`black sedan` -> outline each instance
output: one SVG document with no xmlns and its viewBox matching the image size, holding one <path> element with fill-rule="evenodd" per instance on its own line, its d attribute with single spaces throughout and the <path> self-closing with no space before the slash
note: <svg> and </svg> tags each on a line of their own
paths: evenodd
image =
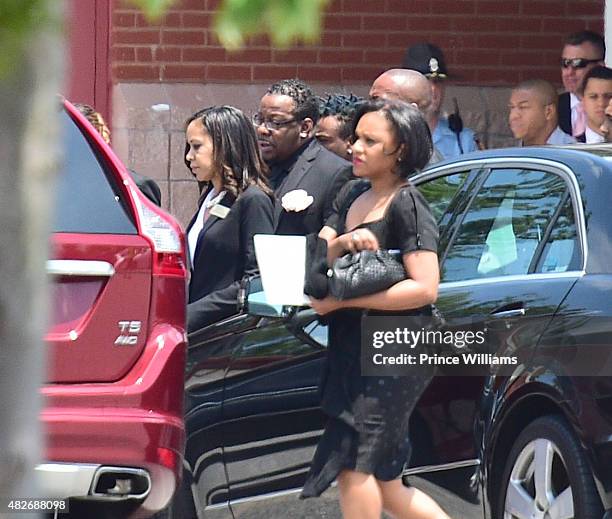
<svg viewBox="0 0 612 519">
<path fill-rule="evenodd" d="M 612 302 L 612 177 L 611 148 L 602 146 L 570 149 L 550 148 L 505 149 L 467 155 L 457 160 L 441 163 L 412 179 L 428 200 L 439 222 L 441 281 L 438 304 L 449 330 L 469 325 L 487 331 L 487 352 L 496 357 L 513 357 L 517 362 L 501 371 L 493 362 L 484 370 L 456 377 L 443 367 L 422 398 L 410 424 L 414 453 L 405 471 L 405 482 L 428 491 L 451 516 L 465 518 L 599 519 L 612 505 Z M 256 302 L 257 292 L 251 288 L 249 310 L 193 334 L 190 339 L 186 392 L 187 451 L 183 493 L 174 502 L 176 517 L 224 518 L 291 517 L 341 517 L 327 499 L 300 501 L 296 499 L 324 424 L 317 387 L 326 359 L 327 329 L 308 308 L 277 310 Z"/>
</svg>

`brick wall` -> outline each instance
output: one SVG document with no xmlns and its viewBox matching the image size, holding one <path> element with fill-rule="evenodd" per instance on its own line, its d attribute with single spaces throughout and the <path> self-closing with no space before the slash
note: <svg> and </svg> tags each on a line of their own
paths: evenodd
<svg viewBox="0 0 612 519">
<path fill-rule="evenodd" d="M 326 12 L 321 42 L 313 47 L 296 46 L 284 51 L 271 49 L 266 38 L 254 38 L 242 52 L 228 52 L 221 47 L 211 27 L 218 0 L 178 0 L 159 25 L 150 26 L 136 10 L 116 0 L 113 11 L 112 56 L 115 81 L 210 82 L 266 82 L 283 77 L 299 77 L 307 81 L 337 83 L 370 82 L 380 71 L 399 64 L 407 45 L 426 40 L 435 42 L 444 50 L 451 70 L 459 75 L 460 84 L 505 85 L 536 76 L 559 82 L 558 62 L 559 50 L 565 34 L 585 28 L 603 31 L 604 0 L 332 0 Z"/>
<path fill-rule="evenodd" d="M 510 86 L 523 79 L 534 77 L 547 78 L 560 86 L 559 57 L 563 38 L 570 32 L 587 28 L 602 31 L 604 0 L 332 0 L 326 14 L 321 42 L 313 47 L 300 45 L 282 51 L 271 49 L 266 38 L 254 38 L 243 52 L 229 53 L 222 48 L 210 28 L 218 0 L 178 0 L 160 25 L 150 26 L 136 10 L 125 6 L 120 0 L 113 0 L 112 25 L 113 116 L 113 145 L 124 162 L 139 172 L 154 178 L 161 186 L 164 206 L 186 224 L 196 207 L 197 189 L 183 162 L 184 120 L 197 109 L 216 104 L 231 104 L 251 113 L 255 109 L 268 84 L 282 78 L 299 77 L 311 83 L 317 94 L 339 91 L 367 95 L 369 85 L 381 71 L 400 64 L 406 47 L 418 41 L 432 41 L 442 47 L 454 78 L 447 89 L 446 106 L 450 109 L 454 96 L 458 99 L 465 125 L 475 130 L 480 140 L 490 147 L 510 145 L 514 142 L 507 124 L 507 104 Z"/>
</svg>

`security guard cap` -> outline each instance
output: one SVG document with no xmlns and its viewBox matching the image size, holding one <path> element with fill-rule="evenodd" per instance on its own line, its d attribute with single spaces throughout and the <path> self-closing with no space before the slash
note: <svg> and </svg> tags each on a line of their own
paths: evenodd
<svg viewBox="0 0 612 519">
<path fill-rule="evenodd" d="M 444 56 L 440 48 L 430 43 L 419 43 L 412 46 L 407 49 L 402 63 L 402 68 L 416 70 L 431 79 L 446 79 L 448 75 Z"/>
</svg>

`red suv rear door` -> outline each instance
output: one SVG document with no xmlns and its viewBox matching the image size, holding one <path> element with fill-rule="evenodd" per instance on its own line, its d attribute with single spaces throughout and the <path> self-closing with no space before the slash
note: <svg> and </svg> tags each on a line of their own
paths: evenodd
<svg viewBox="0 0 612 519">
<path fill-rule="evenodd" d="M 138 234 L 132 207 L 127 197 L 127 191 L 108 164 L 102 151 L 88 139 L 67 113 L 62 112 L 64 149 L 69 150 L 59 174 L 53 225 L 52 249 L 47 267 L 52 283 L 49 331 L 46 338 L 49 348 L 47 379 L 50 383 L 103 382 L 118 380 L 127 372 L 141 354 L 146 340 L 151 297 L 152 253 L 150 242 Z"/>
</svg>

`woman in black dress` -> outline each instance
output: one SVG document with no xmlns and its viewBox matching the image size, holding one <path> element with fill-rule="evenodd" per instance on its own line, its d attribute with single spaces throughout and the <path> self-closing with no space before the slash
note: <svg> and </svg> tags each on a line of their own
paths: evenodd
<svg viewBox="0 0 612 519">
<path fill-rule="evenodd" d="M 315 455 L 302 497 L 318 496 L 337 478 L 339 487 L 341 508 L 345 519 L 380 519 L 383 509 L 396 519 L 448 517 L 433 500 L 417 489 L 404 487 L 401 480 L 402 470 L 410 455 L 408 431 L 409 418 L 418 400 L 433 376 L 432 368 L 416 365 L 402 377 L 362 377 L 360 369 L 360 321 L 365 309 L 370 314 L 416 314 L 436 300 L 439 278 L 437 251 L 438 229 L 425 200 L 406 178 L 426 165 L 432 152 L 432 141 L 426 122 L 416 108 L 401 102 L 372 101 L 363 105 L 356 113 L 353 150 L 353 172 L 358 179 L 346 184 L 335 201 L 336 209 L 319 235 L 328 241 L 328 264 L 345 253 L 368 249 L 400 249 L 408 278 L 385 291 L 362 297 L 340 301 L 331 297 L 312 301 L 313 308 L 321 315 L 330 314 L 330 342 L 327 372 L 322 387 L 322 406 L 329 419 Z"/>
</svg>

